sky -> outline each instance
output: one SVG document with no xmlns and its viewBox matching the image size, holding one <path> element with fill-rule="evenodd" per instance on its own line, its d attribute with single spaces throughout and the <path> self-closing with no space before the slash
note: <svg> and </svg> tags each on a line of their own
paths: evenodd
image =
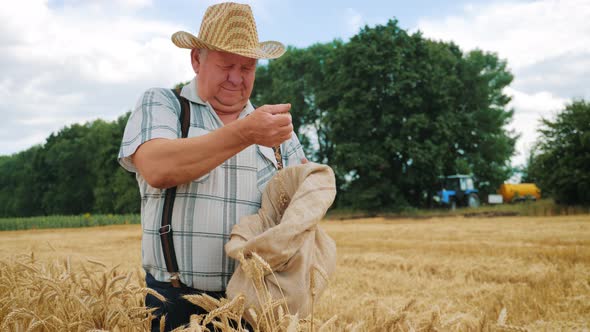
<svg viewBox="0 0 590 332">
<path fill-rule="evenodd" d="M 205 7 L 220 1 L 96 0 L 20 0 L 4 3 L 0 16 L 0 155 L 12 154 L 44 142 L 47 137 L 65 126 L 97 119 L 113 120 L 132 108 L 143 91 L 151 87 L 169 87 L 193 77 L 188 50 L 176 48 L 170 41 L 171 34 L 182 29 L 197 35 Z M 252 7 L 261 41 L 277 40 L 287 45 L 304 47 L 338 38 L 346 41 L 362 27 L 385 23 L 395 17 L 401 27 L 411 32 L 421 31 L 425 37 L 437 40 L 454 41 L 465 52 L 476 48 L 496 53 L 507 62 L 516 79 L 504 92 L 513 97 L 509 106 L 515 110 L 513 121 L 506 128 L 520 135 L 512 165 L 523 165 L 536 137 L 540 118 L 553 118 L 564 105 L 578 98 L 590 99 L 590 0 L 536 0 L 441 1 L 431 0 L 400 1 L 394 0 L 332 1 L 284 0 L 243 0 Z"/>
</svg>

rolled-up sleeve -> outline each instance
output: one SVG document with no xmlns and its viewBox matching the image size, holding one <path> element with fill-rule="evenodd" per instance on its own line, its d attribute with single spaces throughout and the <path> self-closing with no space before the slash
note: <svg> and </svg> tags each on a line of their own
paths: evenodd
<svg viewBox="0 0 590 332">
<path fill-rule="evenodd" d="M 179 117 L 180 107 L 178 100 L 172 91 L 167 89 L 154 88 L 146 91 L 139 99 L 126 125 L 118 156 L 118 161 L 122 167 L 131 172 L 138 172 L 132 161 L 131 157 L 140 145 L 150 140 L 158 138 L 174 139 L 179 138 L 181 133 Z"/>
</svg>

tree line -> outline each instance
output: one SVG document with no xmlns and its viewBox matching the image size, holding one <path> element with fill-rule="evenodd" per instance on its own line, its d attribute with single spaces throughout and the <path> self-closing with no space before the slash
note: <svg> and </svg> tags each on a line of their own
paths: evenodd
<svg viewBox="0 0 590 332">
<path fill-rule="evenodd" d="M 387 24 L 364 28 L 347 42 L 336 40 L 303 48 L 290 47 L 282 57 L 259 66 L 252 98 L 254 105 L 291 102 L 294 127 L 310 160 L 328 164 L 336 171 L 338 187 L 337 206 L 371 210 L 394 210 L 409 207 L 425 207 L 430 205 L 441 175 L 473 174 L 477 186 L 483 193 L 494 192 L 502 182 L 510 177 L 513 171 L 509 161 L 514 152 L 516 134 L 506 130 L 505 125 L 512 119 L 513 111 L 506 106 L 511 99 L 502 91 L 513 79 L 506 62 L 493 53 L 476 50 L 465 53 L 454 43 L 426 39 L 418 32 L 411 34 L 399 27 L 397 21 L 391 20 Z M 134 176 L 121 168 L 115 160 L 127 119 L 127 114 L 112 122 L 100 120 L 69 126 L 49 136 L 46 143 L 13 155 L 0 157 L 0 216 L 24 216 L 50 214 L 109 213 L 139 212 L 140 200 Z"/>
<path fill-rule="evenodd" d="M 65 215 L 87 213 L 137 213 L 140 208 L 140 200 L 135 177 L 119 166 L 116 159 L 125 126 L 130 112 L 111 122 L 98 120 L 84 124 L 75 124 L 64 128 L 55 134 L 51 134 L 43 146 L 36 146 L 11 156 L 0 156 L 0 216 L 28 216 L 61 214 Z"/>
<path fill-rule="evenodd" d="M 291 102 L 294 126 L 302 138 L 312 159 L 331 165 L 336 172 L 339 189 L 338 205 L 363 209 L 397 209 L 409 206 L 425 207 L 430 205 L 440 176 L 456 174 L 473 174 L 482 195 L 495 191 L 502 182 L 510 177 L 513 170 L 509 162 L 517 136 L 504 128 L 512 119 L 513 111 L 507 108 L 510 99 L 502 90 L 514 80 L 506 62 L 493 53 L 477 50 L 465 53 L 454 43 L 428 40 L 419 32 L 411 34 L 399 27 L 397 21 L 391 20 L 387 24 L 364 28 L 347 43 L 338 40 L 301 49 L 290 48 L 284 56 L 259 69 L 253 97 L 257 104 Z"/>
<path fill-rule="evenodd" d="M 551 195 L 558 203 L 572 205 L 590 205 L 590 104 L 584 100 L 575 100 L 567 105 L 554 119 L 543 119 L 539 130 L 540 136 L 535 145 L 531 150 L 528 162 L 524 170 L 523 181 L 538 183 L 546 195 Z"/>
</svg>

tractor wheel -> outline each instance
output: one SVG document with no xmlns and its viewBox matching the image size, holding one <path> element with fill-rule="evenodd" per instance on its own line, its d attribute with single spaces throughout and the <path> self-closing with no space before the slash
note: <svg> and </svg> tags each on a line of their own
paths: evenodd
<svg viewBox="0 0 590 332">
<path fill-rule="evenodd" d="M 478 195 L 474 193 L 470 193 L 467 199 L 467 206 L 471 208 L 476 208 L 480 206 L 480 201 Z"/>
</svg>

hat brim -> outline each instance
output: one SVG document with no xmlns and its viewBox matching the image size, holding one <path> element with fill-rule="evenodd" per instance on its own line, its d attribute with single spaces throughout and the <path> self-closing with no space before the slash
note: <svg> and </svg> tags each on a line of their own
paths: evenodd
<svg viewBox="0 0 590 332">
<path fill-rule="evenodd" d="M 189 49 L 196 48 L 227 52 L 236 54 L 251 58 L 260 59 L 274 59 L 282 56 L 285 52 L 285 48 L 282 43 L 275 41 L 270 41 L 260 42 L 256 48 L 225 48 L 212 45 L 185 31 L 178 31 L 172 35 L 171 40 L 177 47 Z"/>
</svg>

